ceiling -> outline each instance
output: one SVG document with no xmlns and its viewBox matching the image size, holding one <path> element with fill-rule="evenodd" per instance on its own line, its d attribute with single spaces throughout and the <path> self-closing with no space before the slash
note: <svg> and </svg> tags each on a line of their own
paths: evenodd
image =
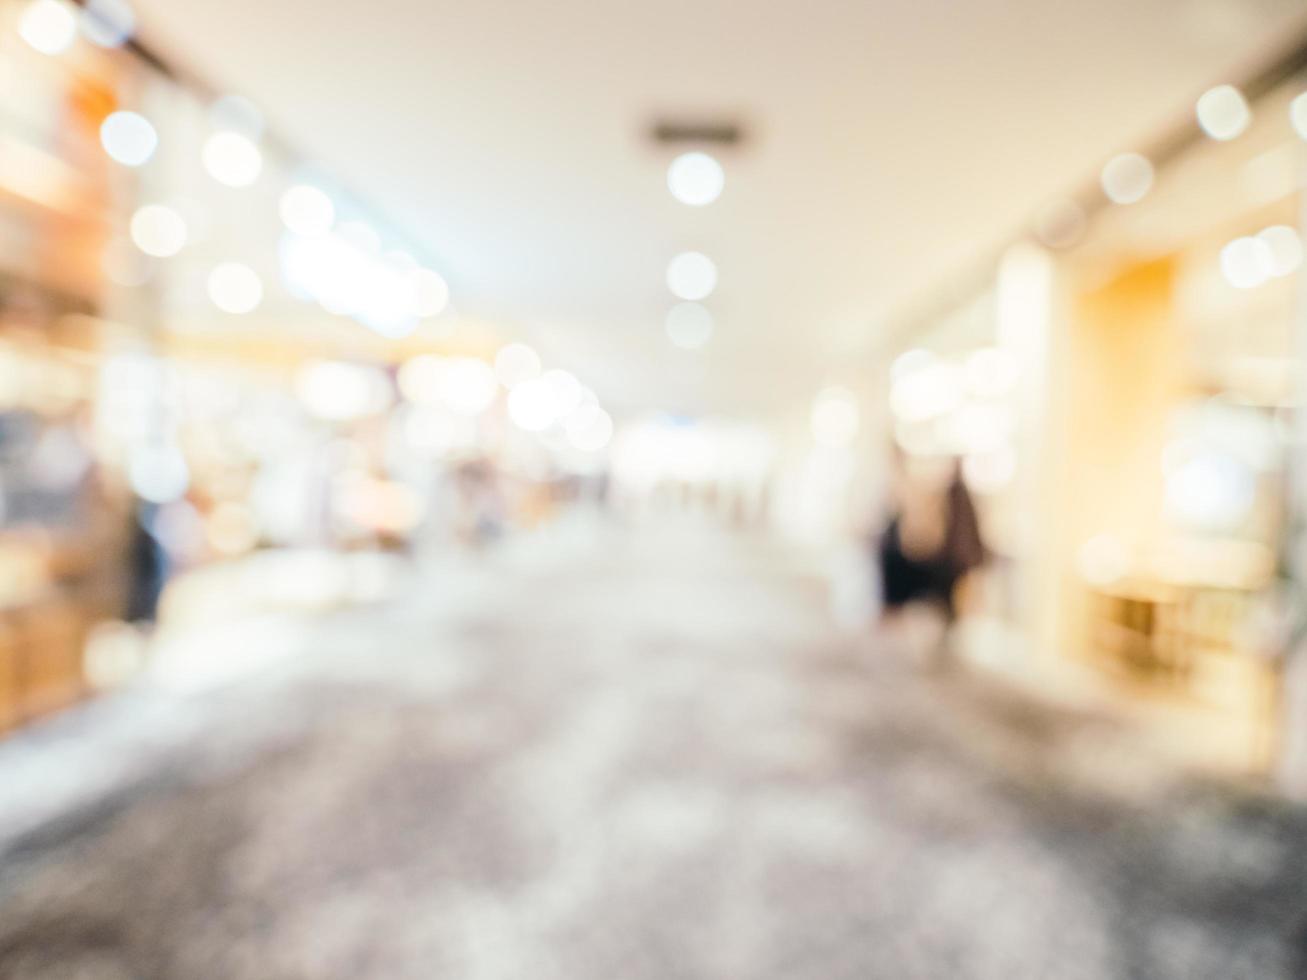
<svg viewBox="0 0 1307 980">
<path fill-rule="evenodd" d="M 822 381 L 855 373 L 890 317 L 1012 234 L 1041 203 L 1084 182 L 1106 157 L 1174 123 L 1206 86 L 1240 76 L 1304 25 L 1299 0 L 994 0 L 988 3 L 929 0 L 623 3 L 414 0 L 135 0 L 147 43 L 214 85 L 253 98 L 287 141 L 334 172 L 418 241 L 450 283 L 458 310 L 537 344 L 552 362 L 572 368 L 618 410 L 657 406 L 684 411 L 763 412 L 809 398 Z M 671 152 L 648 141 L 648 124 L 658 115 L 740 118 L 749 131 L 744 146 L 723 154 L 727 189 L 718 202 L 698 210 L 673 202 L 664 185 Z M 663 282 L 667 259 L 687 247 L 706 251 L 719 265 L 720 285 L 709 301 L 718 331 L 706 351 L 683 353 L 666 342 L 661 322 L 672 301 Z"/>
</svg>

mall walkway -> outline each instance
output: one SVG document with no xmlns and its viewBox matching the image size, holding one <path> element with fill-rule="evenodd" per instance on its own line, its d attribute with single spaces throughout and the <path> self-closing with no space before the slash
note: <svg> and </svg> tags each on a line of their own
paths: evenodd
<svg viewBox="0 0 1307 980">
<path fill-rule="evenodd" d="M 491 557 L 476 571 L 415 576 L 408 597 L 383 611 L 349 612 L 295 624 L 276 663 L 202 692 L 141 691 L 0 744 L 0 856 L 0 977 L 42 980 L 373 978 L 575 980 L 714 980 L 924 978 L 1290 977 L 1307 975 L 1307 819 L 1301 812 L 1169 774 L 1104 721 L 1041 709 L 966 677 L 923 676 L 837 634 L 827 623 L 821 583 L 767 546 L 686 528 L 549 540 Z M 67 801 L 33 825 L 42 778 L 44 798 Z"/>
</svg>

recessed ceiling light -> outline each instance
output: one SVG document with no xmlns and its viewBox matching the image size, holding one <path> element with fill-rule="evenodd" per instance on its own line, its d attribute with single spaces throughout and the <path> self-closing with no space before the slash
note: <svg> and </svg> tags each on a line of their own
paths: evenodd
<svg viewBox="0 0 1307 980">
<path fill-rule="evenodd" d="M 18 30 L 20 35 L 31 47 L 44 54 L 55 55 L 67 50 L 75 40 L 77 29 L 76 17 L 68 4 L 62 0 L 35 0 L 26 8 L 19 21 Z"/>
<path fill-rule="evenodd" d="M 164 205 L 152 204 L 141 207 L 134 213 L 130 223 L 130 232 L 133 242 L 146 254 L 158 257 L 168 257 L 174 255 L 185 246 L 187 238 L 187 227 L 180 214 L 175 210 Z"/>
<path fill-rule="evenodd" d="M 678 298 L 691 301 L 704 299 L 714 291 L 717 281 L 717 272 L 715 264 L 704 254 L 697 252 L 687 252 L 676 255 L 669 263 L 666 274 L 666 280 L 669 290 Z"/>
<path fill-rule="evenodd" d="M 1197 100 L 1196 113 L 1200 125 L 1211 138 L 1222 141 L 1234 140 L 1246 130 L 1251 120 L 1251 114 L 1247 102 L 1237 88 L 1228 84 L 1215 87 L 1207 91 Z"/>
<path fill-rule="evenodd" d="M 1293 128 L 1300 138 L 1307 140 L 1307 93 L 1303 93 L 1294 98 L 1290 105 L 1290 119 Z"/>
<path fill-rule="evenodd" d="M 677 347 L 688 350 L 698 349 L 707 344 L 713 333 L 714 323 L 710 311 L 698 303 L 684 302 L 676 305 L 667 314 L 665 321 L 665 330 L 670 341 Z"/>
<path fill-rule="evenodd" d="M 107 116 L 100 127 L 101 142 L 107 154 L 114 160 L 127 166 L 140 166 L 150 159 L 158 145 L 158 136 L 152 124 L 140 114 L 128 111 L 116 111 Z"/>
<path fill-rule="evenodd" d="M 692 206 L 704 206 L 718 199 L 724 187 L 725 175 L 721 164 L 713 157 L 706 153 L 696 151 L 682 154 L 673 160 L 667 174 L 668 187 L 673 197 L 685 204 Z"/>
<path fill-rule="evenodd" d="M 240 188 L 253 184 L 260 174 L 262 167 L 262 156 L 258 147 L 249 137 L 233 131 L 225 130 L 215 133 L 207 139 L 203 151 L 203 161 L 206 169 L 214 179 L 229 187 Z"/>
<path fill-rule="evenodd" d="M 1153 167 L 1147 159 L 1138 153 L 1125 153 L 1112 158 L 1103 169 L 1101 178 L 1104 191 L 1113 202 L 1121 204 L 1135 203 L 1147 195 L 1152 186 L 1154 175 Z"/>
<path fill-rule="evenodd" d="M 263 297 L 263 287 L 258 275 L 246 265 L 238 262 L 224 262 L 213 268 L 208 278 L 208 293 L 215 306 L 227 313 L 240 314 L 248 313 L 257 308 Z"/>
</svg>

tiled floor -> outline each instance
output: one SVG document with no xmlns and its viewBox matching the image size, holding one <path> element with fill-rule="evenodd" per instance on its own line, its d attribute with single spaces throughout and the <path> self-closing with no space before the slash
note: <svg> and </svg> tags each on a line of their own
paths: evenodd
<svg viewBox="0 0 1307 980">
<path fill-rule="evenodd" d="M 34 980 L 376 978 L 635 980 L 810 978 L 1270 978 L 1307 976 L 1307 815 L 1265 799 L 1181 777 L 1150 758 L 1107 721 L 1040 708 L 962 674 L 924 675 L 831 628 L 821 587 L 779 551 L 698 528 L 608 531 L 507 550 L 474 569 L 437 568 L 412 576 L 410 594 L 390 607 L 278 624 L 276 662 L 199 693 L 149 688 L 0 745 L 0 793 L 17 788 L 0 814 L 0 977 Z"/>
</svg>

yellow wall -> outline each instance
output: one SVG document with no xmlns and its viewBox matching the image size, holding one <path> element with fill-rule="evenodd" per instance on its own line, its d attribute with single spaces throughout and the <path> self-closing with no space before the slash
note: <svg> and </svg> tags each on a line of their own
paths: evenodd
<svg viewBox="0 0 1307 980">
<path fill-rule="evenodd" d="M 1147 554 L 1157 542 L 1161 526 L 1162 481 L 1161 460 L 1169 417 L 1186 392 L 1186 353 L 1174 303 L 1177 264 L 1173 256 L 1129 266 L 1104 282 L 1088 283 L 1088 273 L 1069 271 L 1062 285 L 1065 299 L 1063 322 L 1056 325 L 1049 385 L 1049 488 L 1054 577 L 1048 597 L 1057 611 L 1051 622 L 1055 648 L 1078 656 L 1087 646 L 1086 591 L 1079 574 L 1078 556 L 1086 540 L 1105 533 L 1117 537 L 1135 554 Z"/>
</svg>

